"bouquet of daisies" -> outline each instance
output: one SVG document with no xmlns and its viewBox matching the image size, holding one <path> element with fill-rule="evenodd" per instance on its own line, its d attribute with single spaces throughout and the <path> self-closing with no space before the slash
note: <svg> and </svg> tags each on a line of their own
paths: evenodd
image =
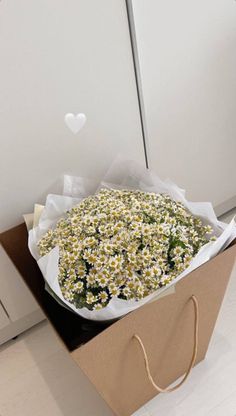
<svg viewBox="0 0 236 416">
<path fill-rule="evenodd" d="M 77 308 L 85 307 L 90 310 L 98 310 L 107 306 L 112 298 L 116 297 L 126 300 L 139 300 L 168 284 L 177 276 L 189 266 L 192 259 L 203 245 L 208 243 L 212 228 L 208 225 L 204 226 L 199 218 L 195 217 L 179 202 L 174 201 L 167 195 L 125 190 L 103 189 L 95 195 L 87 198 L 67 212 L 65 216 L 59 220 L 54 229 L 50 229 L 38 242 L 39 254 L 43 256 L 50 253 L 53 248 L 59 246 L 59 268 L 58 279 L 63 297 Z"/>
<path fill-rule="evenodd" d="M 182 190 L 169 181 L 163 182 L 152 173 L 141 169 L 134 162 L 126 164 L 125 188 L 122 183 L 115 186 L 106 181 L 101 184 L 96 193 L 82 198 L 75 186 L 79 178 L 65 178 L 73 191 L 71 196 L 49 196 L 38 226 L 30 232 L 29 245 L 32 253 L 38 262 L 51 293 L 56 295 L 57 299 L 75 312 L 89 319 L 102 320 L 117 318 L 153 299 L 175 282 L 226 247 L 236 235 L 234 223 L 227 226 L 217 220 L 210 204 L 188 203 Z M 116 162 L 115 171 L 119 163 L 123 173 L 125 162 Z M 107 175 L 112 177 L 114 166 Z M 138 182 L 135 187 L 134 179 Z M 135 168 L 135 175 L 131 167 Z"/>
</svg>

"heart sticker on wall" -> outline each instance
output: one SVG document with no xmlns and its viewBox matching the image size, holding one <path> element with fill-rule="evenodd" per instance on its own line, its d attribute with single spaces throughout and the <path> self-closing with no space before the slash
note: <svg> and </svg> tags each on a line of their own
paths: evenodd
<svg viewBox="0 0 236 416">
<path fill-rule="evenodd" d="M 76 114 L 76 115 L 72 113 L 67 113 L 64 118 L 66 124 L 69 129 L 75 134 L 79 132 L 83 127 L 86 122 L 87 118 L 86 118 L 85 114 L 81 113 Z"/>
</svg>

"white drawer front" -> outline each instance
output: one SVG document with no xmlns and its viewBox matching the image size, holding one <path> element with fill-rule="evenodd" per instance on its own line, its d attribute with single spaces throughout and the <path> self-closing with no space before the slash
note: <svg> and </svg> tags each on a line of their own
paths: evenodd
<svg viewBox="0 0 236 416">
<path fill-rule="evenodd" d="M 40 309 L 30 292 L 26 286 L 17 270 L 5 252 L 1 245 L 0 246 L 0 298 L 12 322 L 17 321 L 36 311 Z"/>
<path fill-rule="evenodd" d="M 9 325 L 10 321 L 9 317 L 8 317 L 4 308 L 1 299 L 0 302 L 0 330 L 4 328 Z"/>
</svg>

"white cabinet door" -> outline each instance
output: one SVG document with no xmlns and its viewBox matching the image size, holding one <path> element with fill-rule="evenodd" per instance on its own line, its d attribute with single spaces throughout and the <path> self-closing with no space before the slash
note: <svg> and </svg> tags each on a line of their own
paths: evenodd
<svg viewBox="0 0 236 416">
<path fill-rule="evenodd" d="M 39 306 L 34 299 L 19 273 L 0 244 L 0 298 L 3 305 L 7 313 L 10 318 L 11 322 L 17 321 L 38 310 L 39 310 Z M 43 320 L 43 313 L 42 318 Z"/>
<path fill-rule="evenodd" d="M 149 165 L 163 177 L 169 177 L 187 190 L 187 197 L 194 200 L 210 200 L 216 206 L 229 200 L 236 205 L 236 119 L 235 115 L 236 109 L 236 3 L 232 0 L 181 0 L 177 1 L 151 0 L 132 0 L 141 79 L 147 127 L 149 154 Z"/>
<path fill-rule="evenodd" d="M 1 178 L 0 193 L 0 222 L 2 231 L 22 221 L 21 214 L 31 212 L 34 201 L 43 202 L 46 194 L 57 189 L 55 183 L 63 173 L 99 178 L 119 152 L 144 163 L 144 155 L 133 66 L 125 2 L 116 0 L 72 0 L 68 2 L 61 0 L 23 0 L 0 2 L 0 53 L 1 57 L 0 74 L 0 174 Z M 87 123 L 75 137 L 64 124 L 64 115 L 69 112 L 77 113 L 81 112 L 87 115 Z"/>
<path fill-rule="evenodd" d="M 9 317 L 7 315 L 1 300 L 0 301 L 0 330 L 2 330 L 2 329 L 7 327 L 10 323 Z"/>
<path fill-rule="evenodd" d="M 3 248 L 0 244 L 0 345 L 36 324 L 46 318 L 45 316 L 34 299 L 28 288 L 26 286 L 18 272 Z"/>
</svg>

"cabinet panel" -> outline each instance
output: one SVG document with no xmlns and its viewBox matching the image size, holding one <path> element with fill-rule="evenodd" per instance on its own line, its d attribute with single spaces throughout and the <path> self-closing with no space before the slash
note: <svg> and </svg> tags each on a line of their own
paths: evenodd
<svg viewBox="0 0 236 416">
<path fill-rule="evenodd" d="M 9 325 L 10 321 L 1 303 L 1 299 L 0 301 L 0 330 L 1 330 L 7 326 Z"/>
<path fill-rule="evenodd" d="M 229 200 L 226 210 L 232 208 L 236 201 L 236 166 L 235 162 L 236 146 L 235 136 L 236 128 L 235 106 L 236 88 L 236 55 L 235 50 L 236 28 L 236 6 L 234 1 L 216 0 L 182 0 L 178 1 L 132 0 L 141 80 L 147 127 L 149 155 L 149 164 L 164 178 L 168 176 L 182 187 L 188 190 L 187 195 L 192 200 L 210 200 L 217 206 Z"/>
<path fill-rule="evenodd" d="M 23 281 L 19 273 L 7 255 L 7 254 L 0 244 L 0 298 L 3 305 L 7 312 L 10 317 L 11 322 L 15 322 L 25 317 L 30 314 L 39 310 L 39 307 Z M 43 313 L 41 319 L 44 319 Z"/>
<path fill-rule="evenodd" d="M 45 195 L 50 191 L 57 191 L 56 180 L 63 173 L 100 178 L 119 152 L 144 163 L 144 156 L 137 97 L 125 1 L 109 0 L 73 0 L 69 2 L 62 0 L 23 0 L 19 2 L 0 2 L 0 23 L 1 29 L 0 44 L 1 64 L 0 91 L 0 174 L 2 179 L 0 193 L 1 201 L 0 220 L 2 231 L 21 221 L 21 214 L 32 211 L 33 202 L 44 202 Z M 73 135 L 64 124 L 64 115 L 69 112 L 86 113 L 87 123 L 77 135 Z"/>
</svg>

